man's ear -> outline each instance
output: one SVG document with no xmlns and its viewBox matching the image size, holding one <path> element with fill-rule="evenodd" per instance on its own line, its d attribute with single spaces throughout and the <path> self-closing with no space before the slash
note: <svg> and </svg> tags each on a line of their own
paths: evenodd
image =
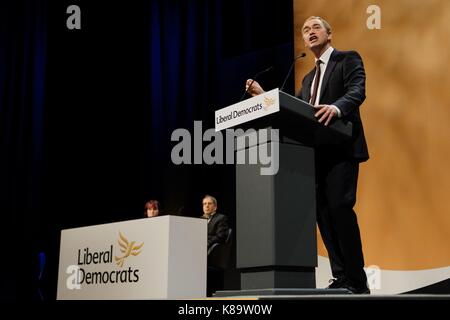
<svg viewBox="0 0 450 320">
<path fill-rule="evenodd" d="M 328 41 L 330 41 L 332 40 L 332 33 L 328 33 L 328 39 L 327 37 Z"/>
</svg>

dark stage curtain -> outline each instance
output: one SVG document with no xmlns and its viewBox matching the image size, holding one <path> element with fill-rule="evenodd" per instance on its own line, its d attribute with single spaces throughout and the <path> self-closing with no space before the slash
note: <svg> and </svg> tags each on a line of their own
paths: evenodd
<svg viewBox="0 0 450 320">
<path fill-rule="evenodd" d="M 0 167 L 0 211 L 2 218 L 2 232 L 8 257 L 7 261 L 1 264 L 2 284 L 0 292 L 0 299 L 12 299 L 22 296 L 24 292 L 16 289 L 22 285 L 31 287 L 35 286 L 34 279 L 30 272 L 24 274 L 22 262 L 29 267 L 24 269 L 32 272 L 34 261 L 32 257 L 34 228 L 38 226 L 38 218 L 42 208 L 42 179 L 44 128 L 44 100 L 47 52 L 47 32 L 46 13 L 41 1 L 17 2 L 10 1 L 9 3 L 2 2 L 0 6 Z"/>
</svg>

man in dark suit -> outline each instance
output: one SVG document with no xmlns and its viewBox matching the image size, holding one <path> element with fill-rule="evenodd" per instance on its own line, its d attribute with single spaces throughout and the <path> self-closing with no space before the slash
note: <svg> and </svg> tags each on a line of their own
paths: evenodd
<svg viewBox="0 0 450 320">
<path fill-rule="evenodd" d="M 227 216 L 216 212 L 217 208 L 217 200 L 213 196 L 205 195 L 202 202 L 203 209 L 203 213 L 202 217 L 208 219 L 208 240 L 207 242 L 208 254 L 211 247 L 216 243 L 224 243 L 228 235 L 228 231 L 229 229 Z M 208 259 L 207 284 L 207 296 L 212 296 L 215 291 L 223 289 L 224 285 L 223 281 L 224 276 L 223 271 L 218 269 L 213 266 L 209 265 L 209 257 Z"/>
<path fill-rule="evenodd" d="M 203 216 L 201 217 L 208 219 L 208 240 L 207 244 L 208 250 L 215 243 L 224 243 L 227 237 L 229 228 L 227 216 L 216 212 L 217 208 L 217 200 L 213 197 L 207 194 L 203 199 L 202 203 L 203 209 Z"/>
<path fill-rule="evenodd" d="M 339 145 L 326 145 L 316 148 L 316 178 L 317 220 L 320 231 L 328 252 L 333 276 L 332 282 L 328 288 L 345 288 L 354 293 L 361 294 L 370 293 L 367 284 L 360 234 L 356 215 L 353 209 L 356 201 L 356 195 L 359 163 L 368 160 L 369 156 L 360 115 L 359 108 L 365 99 L 365 73 L 363 63 L 359 54 L 354 51 L 337 51 L 331 45 L 332 31 L 330 26 L 323 18 L 312 16 L 306 20 L 302 28 L 302 34 L 306 47 L 315 55 L 316 67 L 304 77 L 299 97 L 313 105 L 317 110 L 315 115 L 319 122 L 326 126 L 335 118 L 340 118 L 351 121 L 353 125 L 353 132 L 352 137 L 349 141 Z M 264 92 L 258 83 L 254 82 L 251 86 L 249 91 L 253 96 Z M 251 79 L 247 84 L 247 89 L 250 84 Z"/>
</svg>

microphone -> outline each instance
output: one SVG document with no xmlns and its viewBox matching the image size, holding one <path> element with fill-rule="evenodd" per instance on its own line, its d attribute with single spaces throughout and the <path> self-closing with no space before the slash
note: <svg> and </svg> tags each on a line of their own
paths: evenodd
<svg viewBox="0 0 450 320">
<path fill-rule="evenodd" d="M 286 76 L 280 89 L 278 90 L 282 91 L 283 90 L 287 80 L 289 77 L 292 71 L 294 65 L 296 61 L 297 60 L 306 56 L 306 53 L 302 52 L 304 53 L 302 53 L 295 57 Z"/>
<path fill-rule="evenodd" d="M 256 79 L 261 75 L 267 72 L 272 70 L 275 67 L 271 66 L 270 67 L 257 73 L 254 75 L 250 84 L 246 90 L 245 91 L 240 100 L 241 101 L 243 100 L 246 95 Z"/>
</svg>

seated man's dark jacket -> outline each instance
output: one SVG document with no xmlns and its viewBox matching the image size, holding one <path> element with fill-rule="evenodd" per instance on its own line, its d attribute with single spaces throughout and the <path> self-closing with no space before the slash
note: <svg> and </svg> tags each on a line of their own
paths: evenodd
<svg viewBox="0 0 450 320">
<path fill-rule="evenodd" d="M 208 249 L 215 243 L 224 243 L 227 237 L 229 227 L 228 222 L 227 216 L 219 213 L 214 213 L 211 217 L 208 223 Z"/>
</svg>

